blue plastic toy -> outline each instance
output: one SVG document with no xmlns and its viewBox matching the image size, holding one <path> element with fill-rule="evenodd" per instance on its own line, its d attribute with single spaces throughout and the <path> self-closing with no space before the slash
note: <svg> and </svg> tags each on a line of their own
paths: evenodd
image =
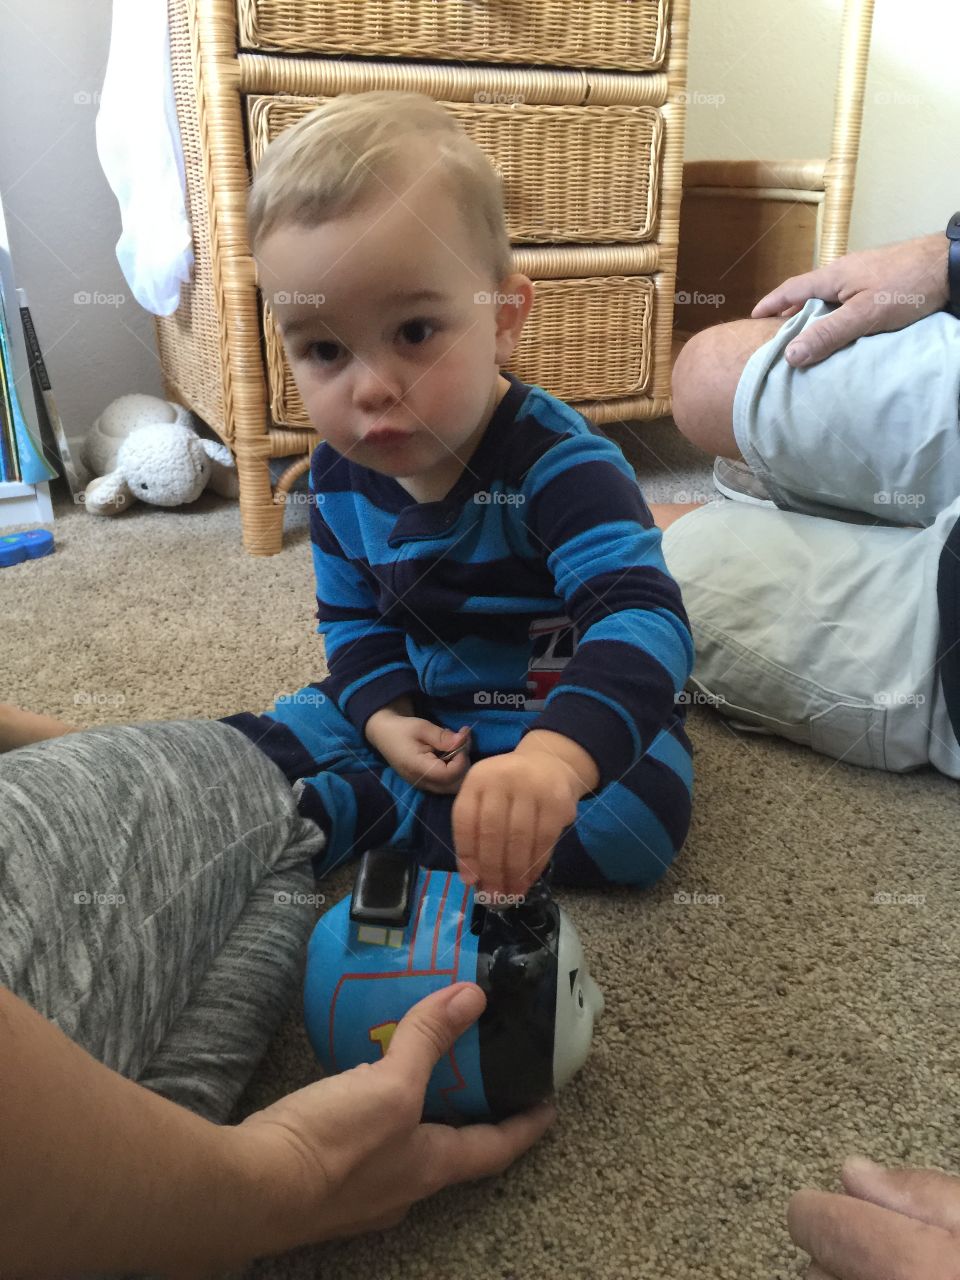
<svg viewBox="0 0 960 1280">
<path fill-rule="evenodd" d="M 305 989 L 305 1023 L 311 1043 L 327 1075 L 382 1058 L 399 1021 L 413 1004 L 439 988 L 464 980 L 478 983 L 489 997 L 485 1011 L 435 1067 L 426 1095 L 425 1114 L 437 1120 L 500 1118 L 529 1107 L 563 1087 L 587 1060 L 595 1019 L 603 1010 L 603 997 L 589 973 L 576 929 L 541 881 L 528 891 L 524 903 L 500 909 L 485 906 L 456 874 L 418 867 L 413 852 L 386 847 L 367 851 L 362 858 L 352 897 L 341 901 L 320 918 L 309 942 Z"/>
<path fill-rule="evenodd" d="M 12 534 L 0 535 L 0 567 L 17 564 L 28 559 L 36 559 L 50 554 L 55 550 L 53 534 L 45 530 L 31 530 Z"/>
</svg>

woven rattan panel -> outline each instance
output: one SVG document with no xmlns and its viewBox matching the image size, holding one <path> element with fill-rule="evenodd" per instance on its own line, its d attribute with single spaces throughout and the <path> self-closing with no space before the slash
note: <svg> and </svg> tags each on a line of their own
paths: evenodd
<svg viewBox="0 0 960 1280">
<path fill-rule="evenodd" d="M 536 300 L 512 360 L 506 367 L 527 382 L 550 388 L 552 394 L 569 401 L 597 400 L 600 387 L 605 398 L 616 400 L 644 392 L 649 383 L 655 279 L 648 276 L 615 276 L 589 278 L 535 280 Z M 264 301 L 263 317 L 271 411 L 275 423 L 307 429 L 311 426 L 283 349 L 282 340 L 270 307 Z"/>
<path fill-rule="evenodd" d="M 655 233 L 659 196 L 659 178 L 663 125 L 660 111 L 652 107 L 581 107 L 445 101 L 441 104 L 457 119 L 471 138 L 487 153 L 503 181 L 508 234 L 514 243 L 627 243 L 649 239 Z M 268 143 L 329 98 L 280 95 L 248 98 L 251 159 L 255 169 Z"/>
<path fill-rule="evenodd" d="M 669 23 L 669 0 L 442 0 L 273 0 L 238 0 L 240 47 L 285 51 L 468 61 L 604 67 L 636 71 L 656 70 L 663 62 Z"/>
<path fill-rule="evenodd" d="M 173 316 L 156 318 L 158 350 L 169 392 L 200 415 L 228 444 L 232 444 L 232 426 L 224 409 L 224 373 L 221 336 L 222 298 L 218 298 L 214 277 L 214 249 L 203 163 L 190 33 L 185 3 L 169 4 L 171 55 L 175 99 L 183 149 L 186 183 L 186 207 L 192 230 L 195 261 L 192 282 L 181 289 L 180 303 Z"/>
</svg>

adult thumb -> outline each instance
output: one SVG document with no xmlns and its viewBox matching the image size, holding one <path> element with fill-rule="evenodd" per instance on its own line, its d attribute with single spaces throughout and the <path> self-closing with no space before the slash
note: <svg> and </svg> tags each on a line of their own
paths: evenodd
<svg viewBox="0 0 960 1280">
<path fill-rule="evenodd" d="M 391 1039 L 385 1061 L 403 1073 L 405 1079 L 414 1082 L 425 1091 L 434 1067 L 451 1048 L 460 1035 L 479 1017 L 486 1005 L 486 996 L 478 984 L 461 982 L 427 996 L 412 1007 L 399 1023 Z"/>
<path fill-rule="evenodd" d="M 871 313 L 869 307 L 856 299 L 851 299 L 835 310 L 810 324 L 794 339 L 788 344 L 784 352 L 785 362 L 794 367 L 803 368 L 820 362 L 865 334 L 870 329 Z"/>
<path fill-rule="evenodd" d="M 841 1177 L 848 1194 L 948 1231 L 960 1231 L 960 1178 L 930 1169 L 906 1168 L 887 1168 L 856 1155 L 845 1161 Z"/>
</svg>

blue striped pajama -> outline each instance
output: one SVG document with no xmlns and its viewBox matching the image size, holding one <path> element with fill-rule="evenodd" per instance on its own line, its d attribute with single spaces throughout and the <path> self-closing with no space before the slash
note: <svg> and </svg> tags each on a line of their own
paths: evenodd
<svg viewBox="0 0 960 1280">
<path fill-rule="evenodd" d="M 451 867 L 450 796 L 428 794 L 403 781 L 365 740 L 362 729 L 372 713 L 403 696 L 412 698 L 416 714 L 453 729 L 472 726 L 472 760 L 511 750 L 531 728 L 559 732 L 579 744 L 596 762 L 601 780 L 595 793 L 581 801 L 576 822 L 559 840 L 552 862 L 555 883 L 646 885 L 657 879 L 678 854 L 689 824 L 692 781 L 691 751 L 677 699 L 693 667 L 693 645 L 679 590 L 662 560 L 661 539 L 631 468 L 619 448 L 568 405 L 508 374 L 510 385 L 458 481 L 443 500 L 418 504 L 394 478 L 355 464 L 324 443 L 312 455 L 310 527 L 317 592 L 318 629 L 325 638 L 329 677 L 277 701 L 271 710 L 225 718 L 271 756 L 295 787 L 299 810 L 319 824 L 329 839 L 315 870 L 322 872 L 375 843 L 413 843 L 428 865 Z M 574 623 L 579 643 L 542 705 L 525 705 L 535 652 L 531 629 L 562 617 Z"/>
<path fill-rule="evenodd" d="M 456 868 L 451 830 L 453 796 L 428 793 L 403 780 L 375 751 L 323 691 L 329 684 L 322 682 L 287 698 L 279 698 L 271 712 L 261 715 L 242 714 L 227 719 L 272 756 L 294 784 L 300 813 L 314 820 L 328 838 L 324 851 L 312 860 L 317 879 L 375 844 L 410 844 L 417 848 L 420 864 L 450 871 Z M 679 715 L 659 733 L 647 751 L 618 777 L 579 803 L 577 820 L 559 839 L 551 862 L 553 883 L 584 886 L 608 883 L 643 886 L 656 882 L 677 855 L 689 825 L 692 770 L 690 745 Z M 303 727 L 302 706 L 311 698 L 310 729 Z M 449 719 L 425 709 L 425 717 L 441 724 Z M 519 741 L 523 726 L 518 722 L 512 735 Z M 498 736 L 507 733 L 503 719 L 497 725 Z M 305 756 L 304 739 L 312 744 Z"/>
</svg>

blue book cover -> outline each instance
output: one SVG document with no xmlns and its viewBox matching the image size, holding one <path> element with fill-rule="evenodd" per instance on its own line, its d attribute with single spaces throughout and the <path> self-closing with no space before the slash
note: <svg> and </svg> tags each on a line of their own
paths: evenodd
<svg viewBox="0 0 960 1280">
<path fill-rule="evenodd" d="M 7 390 L 7 378 L 6 369 L 0 352 L 0 483 L 18 481 L 19 477 L 15 447 L 12 418 Z"/>
<path fill-rule="evenodd" d="M 42 443 L 28 424 L 23 412 L 15 378 L 11 338 L 4 295 L 0 289 L 0 361 L 5 382 L 4 403 L 9 404 L 20 478 L 24 483 L 37 484 L 56 478 L 57 472 L 44 460 Z"/>
</svg>

